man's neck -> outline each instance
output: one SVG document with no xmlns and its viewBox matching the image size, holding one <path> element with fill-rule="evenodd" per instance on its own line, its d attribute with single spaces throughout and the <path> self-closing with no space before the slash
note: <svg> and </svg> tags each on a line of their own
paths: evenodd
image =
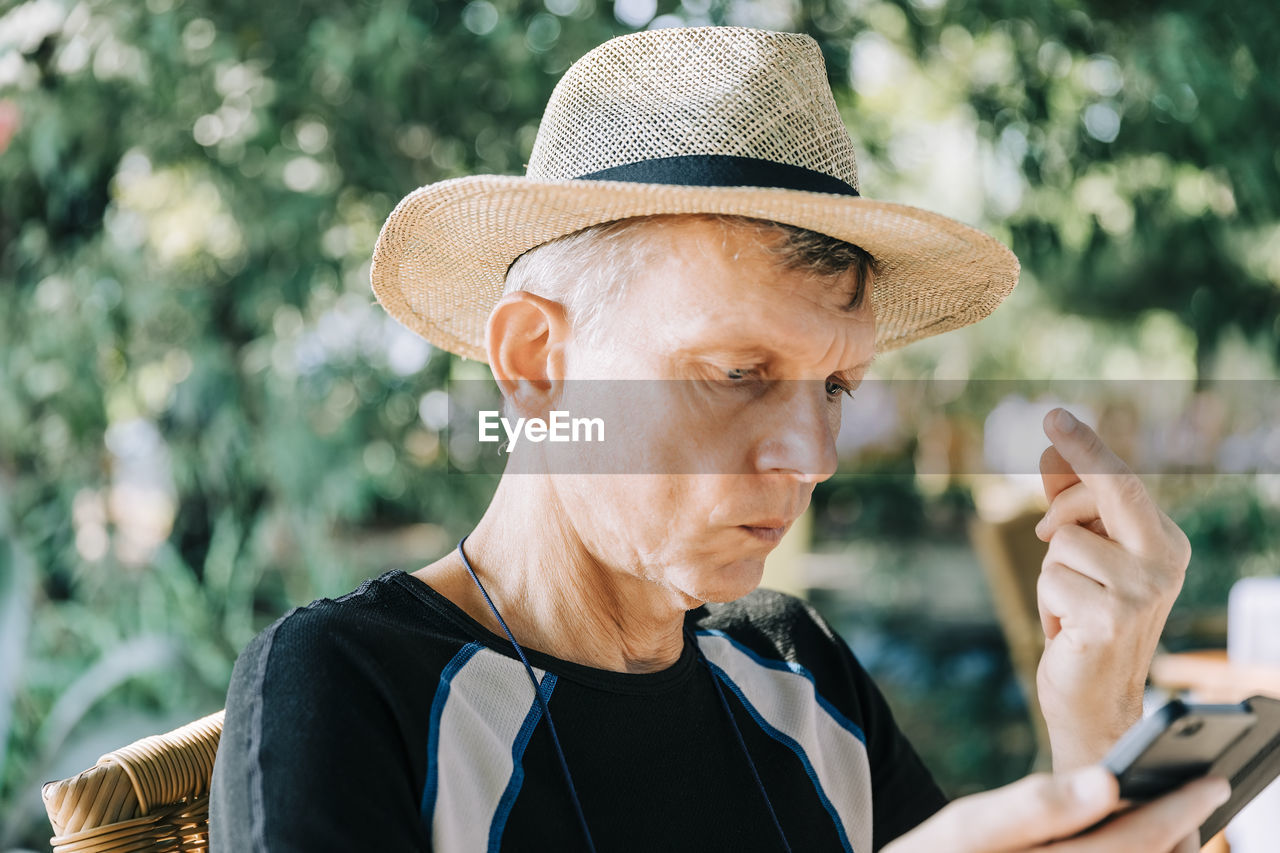
<svg viewBox="0 0 1280 853">
<path fill-rule="evenodd" d="M 466 556 L 518 643 L 565 660 L 618 672 L 652 672 L 673 665 L 682 654 L 684 612 L 702 603 L 657 582 L 643 579 L 644 566 L 610 565 L 565 523 L 564 514 L 557 511 L 554 491 L 542 476 L 503 477 L 487 511 L 463 545 Z M 415 573 L 500 637 L 503 632 L 456 551 Z M 529 517 L 526 507 L 540 507 L 536 520 Z"/>
</svg>

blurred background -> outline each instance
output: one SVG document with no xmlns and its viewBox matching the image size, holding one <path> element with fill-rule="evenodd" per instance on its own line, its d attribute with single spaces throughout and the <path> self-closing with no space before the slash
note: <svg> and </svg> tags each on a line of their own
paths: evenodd
<svg viewBox="0 0 1280 853">
<path fill-rule="evenodd" d="M 48 849 L 38 783 L 75 774 L 112 748 L 221 708 L 234 658 L 252 636 L 292 606 L 343 593 L 390 568 L 417 569 L 447 551 L 482 513 L 495 479 L 450 470 L 442 413 L 445 383 L 486 369 L 436 350 L 386 317 L 369 290 L 369 259 L 381 224 L 400 197 L 421 184 L 475 172 L 522 174 L 548 94 L 568 64 L 608 37 L 652 26 L 738 24 L 809 33 L 821 43 L 837 100 L 855 142 L 864 194 L 933 209 L 983 228 L 1013 247 L 1024 265 L 1019 287 L 988 321 L 881 356 L 872 377 L 919 385 L 909 405 L 880 405 L 871 392 L 849 404 L 842 473 L 818 487 L 810 513 L 771 563 L 769 582 L 808 595 L 840 630 L 883 686 L 906 731 L 952 796 L 994 786 L 1025 774 L 1036 756 L 1034 713 L 1020 684 L 1008 596 L 1000 598 L 1000 548 L 980 536 L 1039 504 L 1040 416 L 1065 399 L 1129 461 L 1193 542 L 1192 568 L 1164 639 L 1169 650 L 1223 645 L 1228 591 L 1240 577 L 1280 574 L 1280 144 L 1280 19 L 1271 3 L 954 0 L 415 0 L 152 0 L 0 2 L 0 848 Z"/>
</svg>

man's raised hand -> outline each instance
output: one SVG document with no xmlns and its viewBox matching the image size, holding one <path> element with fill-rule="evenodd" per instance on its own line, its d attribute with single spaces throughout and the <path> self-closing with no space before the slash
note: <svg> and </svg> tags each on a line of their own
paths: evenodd
<svg viewBox="0 0 1280 853">
<path fill-rule="evenodd" d="M 1187 536 L 1155 504 L 1139 477 L 1088 427 L 1060 408 L 1046 415 L 1043 426 L 1052 444 L 1041 457 L 1040 467 L 1049 509 L 1037 526 L 1037 536 L 1049 543 L 1037 586 L 1039 609 L 1047 644 L 1037 672 L 1038 696 L 1049 730 L 1055 770 L 1063 770 L 1099 761 L 1123 732 L 1141 717 L 1143 691 L 1150 663 L 1170 610 L 1181 588 L 1191 551 Z"/>
</svg>

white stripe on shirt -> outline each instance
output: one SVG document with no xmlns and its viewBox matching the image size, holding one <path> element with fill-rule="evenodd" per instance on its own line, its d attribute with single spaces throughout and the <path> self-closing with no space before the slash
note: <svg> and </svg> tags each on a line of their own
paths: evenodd
<svg viewBox="0 0 1280 853">
<path fill-rule="evenodd" d="M 501 831 L 524 777 L 520 763 L 530 735 L 541 716 L 541 707 L 522 663 L 478 644 L 469 644 L 455 658 L 459 668 L 448 667 L 437 691 L 431 719 L 436 728 L 428 739 L 434 746 L 429 756 L 427 789 L 424 793 L 424 810 L 430 810 L 433 849 L 443 851 L 487 851 L 491 841 L 500 842 Z M 549 700 L 555 677 L 543 678 L 544 670 L 533 668 Z"/>
<path fill-rule="evenodd" d="M 699 630 L 697 638 L 701 648 L 723 682 L 732 689 L 764 731 L 794 751 L 805 766 L 821 800 L 836 823 L 846 850 L 871 851 L 872 842 L 872 802 L 870 768 L 863 731 L 818 694 L 811 674 L 798 664 L 761 657 L 719 631 Z"/>
</svg>

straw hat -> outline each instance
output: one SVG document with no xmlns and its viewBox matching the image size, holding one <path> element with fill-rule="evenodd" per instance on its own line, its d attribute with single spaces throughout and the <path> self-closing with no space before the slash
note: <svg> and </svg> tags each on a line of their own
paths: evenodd
<svg viewBox="0 0 1280 853">
<path fill-rule="evenodd" d="M 524 176 L 476 175 L 440 181 L 414 190 L 397 205 L 382 228 L 372 259 L 372 287 L 380 303 L 396 320 L 439 347 L 483 362 L 486 318 L 502 294 L 506 272 L 515 259 L 530 248 L 594 224 L 641 215 L 707 212 L 743 215 L 800 226 L 856 244 L 878 259 L 879 272 L 872 290 L 879 350 L 890 350 L 920 338 L 965 326 L 987 316 L 1015 287 L 1020 265 L 1011 251 L 986 233 L 941 215 L 910 206 L 861 198 L 852 142 L 834 102 L 820 48 L 808 35 L 735 27 L 706 26 L 643 31 L 610 39 L 578 59 L 558 82 L 545 110 Z"/>
</svg>

